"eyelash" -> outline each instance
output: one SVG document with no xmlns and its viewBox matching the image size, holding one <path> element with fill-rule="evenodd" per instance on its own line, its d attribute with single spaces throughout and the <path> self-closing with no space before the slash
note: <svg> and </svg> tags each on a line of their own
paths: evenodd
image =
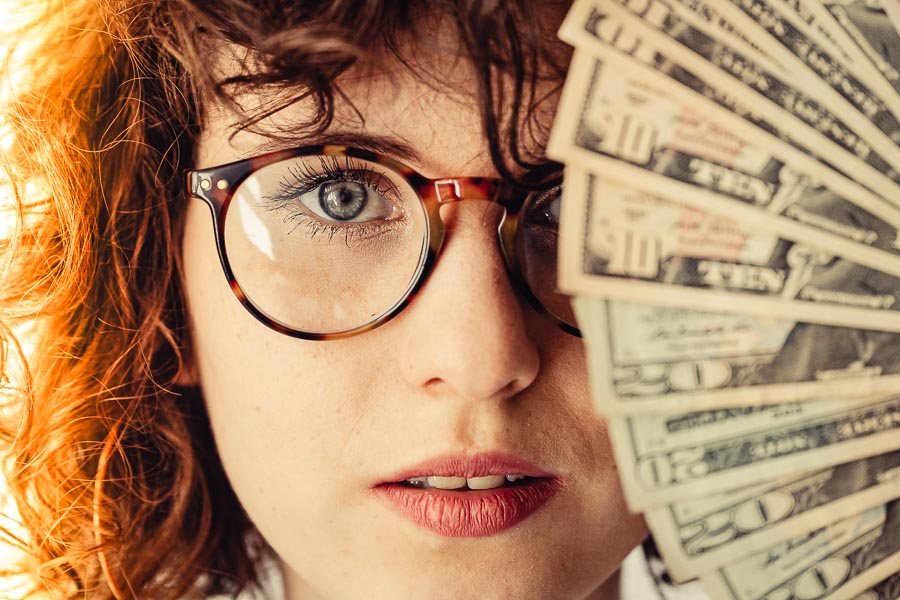
<svg viewBox="0 0 900 600">
<path fill-rule="evenodd" d="M 350 157 L 331 156 L 321 161 L 321 172 L 313 172 L 302 162 L 288 170 L 293 181 L 284 176 L 278 186 L 278 191 L 271 196 L 266 197 L 265 203 L 271 205 L 268 210 L 273 211 L 287 210 L 289 214 L 283 218 L 283 223 L 297 222 L 288 234 L 293 233 L 300 225 L 305 225 L 306 235 L 313 239 L 319 236 L 325 236 L 330 243 L 337 234 L 344 232 L 344 244 L 349 244 L 352 238 L 363 239 L 372 237 L 385 229 L 383 222 L 374 221 L 363 223 L 329 224 L 324 223 L 297 204 L 296 199 L 304 194 L 311 192 L 324 183 L 335 182 L 348 182 L 361 183 L 390 202 L 390 196 L 399 197 L 399 191 L 384 173 L 376 170 L 369 164 L 355 161 Z"/>
</svg>

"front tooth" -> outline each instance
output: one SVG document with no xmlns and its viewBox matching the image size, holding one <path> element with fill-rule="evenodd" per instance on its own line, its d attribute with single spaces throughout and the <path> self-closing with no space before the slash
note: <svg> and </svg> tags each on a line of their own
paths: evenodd
<svg viewBox="0 0 900 600">
<path fill-rule="evenodd" d="M 452 490 L 462 488 L 466 486 L 467 480 L 465 477 L 452 477 L 430 476 L 427 479 L 428 486 L 436 488 Z"/>
<path fill-rule="evenodd" d="M 469 478 L 466 480 L 469 488 L 473 490 L 483 490 L 496 488 L 502 486 L 506 479 L 503 475 L 496 475 L 494 476 L 486 476 Z"/>
</svg>

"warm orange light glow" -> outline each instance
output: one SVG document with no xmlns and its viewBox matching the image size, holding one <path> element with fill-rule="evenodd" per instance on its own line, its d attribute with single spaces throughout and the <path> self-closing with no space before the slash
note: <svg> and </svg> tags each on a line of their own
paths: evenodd
<svg viewBox="0 0 900 600">
<path fill-rule="evenodd" d="M 16 86 L 23 74 L 22 69 L 15 66 L 28 51 L 27 44 L 19 47 L 14 54 L 10 56 L 10 48 L 4 42 L 12 37 L 8 34 L 18 28 L 31 13 L 22 7 L 27 3 L 13 0 L 0 0 L 0 62 L 0 103 L 7 101 L 11 94 L 15 93 Z M 24 531 L 16 526 L 19 521 L 19 514 L 15 507 L 7 498 L 5 481 L 0 473 L 0 525 L 9 529 L 19 535 L 25 535 Z M 15 600 L 23 597 L 27 588 L 28 582 L 17 578 L 0 579 L 0 597 Z M 12 213 L 6 209 L 12 201 L 7 185 L 0 185 L 0 236 L 8 236 L 12 225 L 10 221 Z M 18 558 L 17 551 L 0 540 L 0 565 L 6 566 L 13 565 Z M 5 153 L 9 150 L 13 142 L 12 134 L 0 118 L 0 162 Z"/>
</svg>

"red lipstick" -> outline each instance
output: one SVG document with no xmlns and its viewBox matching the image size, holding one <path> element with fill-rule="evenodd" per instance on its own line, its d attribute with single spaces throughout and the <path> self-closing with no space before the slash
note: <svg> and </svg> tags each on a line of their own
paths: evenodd
<svg viewBox="0 0 900 600">
<path fill-rule="evenodd" d="M 495 534 L 518 524 L 539 509 L 561 486 L 560 478 L 537 467 L 527 461 L 507 454 L 488 453 L 471 456 L 455 455 L 435 458 L 401 471 L 373 487 L 373 493 L 383 498 L 398 512 L 420 526 L 446 537 L 482 537 Z M 473 478 L 493 475 L 525 475 L 525 479 L 488 490 L 450 490 L 414 487 L 405 480 L 432 476 Z"/>
</svg>

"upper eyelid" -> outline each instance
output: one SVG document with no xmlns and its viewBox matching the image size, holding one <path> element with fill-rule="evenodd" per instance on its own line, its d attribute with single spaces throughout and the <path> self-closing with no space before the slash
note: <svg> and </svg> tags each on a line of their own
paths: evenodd
<svg viewBox="0 0 900 600">
<path fill-rule="evenodd" d="M 403 139 L 364 132 L 344 131 L 329 131 L 317 136 L 305 136 L 301 139 L 290 139 L 268 138 L 266 142 L 255 145 L 236 155 L 238 160 L 246 160 L 266 153 L 286 150 L 294 147 L 324 145 L 346 146 L 365 150 L 392 158 L 420 168 L 424 167 L 422 158 L 411 145 Z"/>
<path fill-rule="evenodd" d="M 379 180 L 388 183 L 391 188 L 390 192 L 402 199 L 403 194 L 389 176 L 373 168 L 366 163 L 357 161 L 352 157 L 319 157 L 330 159 L 332 164 L 327 167 L 323 164 L 319 172 L 303 174 L 305 162 L 301 162 L 291 166 L 287 171 L 297 182 L 287 181 L 288 174 L 282 175 L 282 181 L 278 183 L 278 189 L 271 193 L 264 194 L 261 199 L 266 203 L 286 203 L 296 199 L 298 190 L 290 190 L 292 186 L 303 186 L 299 193 L 306 194 L 339 174 L 365 172 L 366 176 L 359 178 L 348 178 L 349 181 L 359 181 L 368 185 L 373 185 L 367 179 L 371 174 L 377 176 Z M 389 199 L 384 199 L 396 206 L 404 213 L 405 209 Z M 337 226 L 344 227 L 355 225 L 348 221 Z M 382 190 L 373 188 L 379 195 L 383 195 Z M 345 164 L 337 164 L 342 159 Z M 309 178 L 310 182 L 303 182 Z"/>
<path fill-rule="evenodd" d="M 546 189 L 533 192 L 534 196 L 533 198 L 541 203 L 545 200 L 551 198 L 558 199 L 562 198 L 561 194 L 563 187 L 563 183 L 560 182 Z"/>
<path fill-rule="evenodd" d="M 390 192 L 402 198 L 402 192 L 390 176 L 367 163 L 351 157 L 340 157 L 334 156 L 329 158 L 331 164 L 327 165 L 323 162 L 321 172 L 303 174 L 299 175 L 296 171 L 302 171 L 303 167 L 292 168 L 287 170 L 299 183 L 304 177 L 313 180 L 313 184 L 325 181 L 337 174 L 355 174 L 364 173 L 364 177 L 348 177 L 347 180 L 370 184 L 387 184 Z M 369 178 L 377 175 L 378 181 L 374 182 Z M 373 188 L 380 193 L 382 189 Z"/>
</svg>

